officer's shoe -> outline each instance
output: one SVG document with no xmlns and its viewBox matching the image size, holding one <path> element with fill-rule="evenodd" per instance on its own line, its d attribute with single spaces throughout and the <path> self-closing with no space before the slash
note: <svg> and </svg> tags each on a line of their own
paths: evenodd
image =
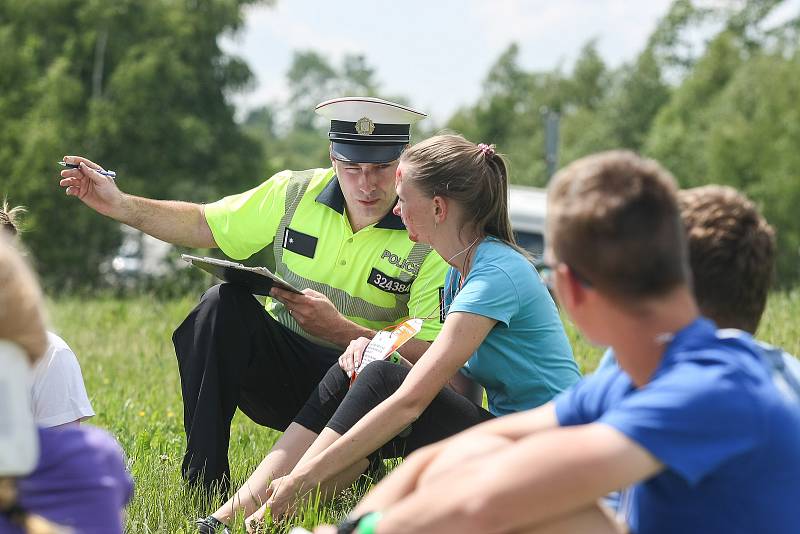
<svg viewBox="0 0 800 534">
<path fill-rule="evenodd" d="M 219 531 L 223 534 L 231 534 L 230 531 L 226 525 L 211 515 L 204 518 L 196 520 L 195 524 L 198 530 L 199 534 L 215 534 Z"/>
</svg>

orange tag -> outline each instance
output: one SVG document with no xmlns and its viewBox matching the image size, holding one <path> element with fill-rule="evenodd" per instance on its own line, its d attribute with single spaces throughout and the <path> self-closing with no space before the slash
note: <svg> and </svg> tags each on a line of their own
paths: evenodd
<svg viewBox="0 0 800 534">
<path fill-rule="evenodd" d="M 364 351 L 360 365 L 356 368 L 354 378 L 370 363 L 374 361 L 383 360 L 387 358 L 391 353 L 397 350 L 420 331 L 423 323 L 423 319 L 415 318 L 403 322 L 390 332 L 386 331 L 379 331 L 369 344 Z"/>
</svg>

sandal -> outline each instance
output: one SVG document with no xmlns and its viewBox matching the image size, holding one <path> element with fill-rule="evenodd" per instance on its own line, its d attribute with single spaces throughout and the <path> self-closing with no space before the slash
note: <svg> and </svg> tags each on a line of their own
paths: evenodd
<svg viewBox="0 0 800 534">
<path fill-rule="evenodd" d="M 221 527 L 222 531 L 222 534 L 230 534 L 229 528 L 223 523 L 211 515 L 204 518 L 196 520 L 195 524 L 198 530 L 199 534 L 215 534 Z"/>
</svg>

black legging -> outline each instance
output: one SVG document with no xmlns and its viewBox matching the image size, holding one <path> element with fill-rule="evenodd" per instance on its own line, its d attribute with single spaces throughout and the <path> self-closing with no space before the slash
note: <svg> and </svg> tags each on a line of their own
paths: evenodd
<svg viewBox="0 0 800 534">
<path fill-rule="evenodd" d="M 378 361 L 367 365 L 350 388 L 348 377 L 337 364 L 331 367 L 293 421 L 318 434 L 327 426 L 342 435 L 366 414 L 398 389 L 410 370 L 404 366 L 384 361 Z M 446 388 L 440 391 L 418 418 L 399 434 L 370 455 L 370 460 L 402 457 L 422 447 L 449 437 L 472 426 L 495 417 L 491 413 L 450 389 Z"/>
</svg>

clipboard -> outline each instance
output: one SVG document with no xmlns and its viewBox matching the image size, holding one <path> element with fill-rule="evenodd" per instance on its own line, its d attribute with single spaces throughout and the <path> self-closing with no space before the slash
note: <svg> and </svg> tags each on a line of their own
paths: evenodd
<svg viewBox="0 0 800 534">
<path fill-rule="evenodd" d="M 251 267 L 226 260 L 182 254 L 181 259 L 200 269 L 205 271 L 226 282 L 243 286 L 247 288 L 254 294 L 265 296 L 269 296 L 269 291 L 273 286 L 302 295 L 300 290 L 278 276 L 265 267 Z"/>
</svg>

